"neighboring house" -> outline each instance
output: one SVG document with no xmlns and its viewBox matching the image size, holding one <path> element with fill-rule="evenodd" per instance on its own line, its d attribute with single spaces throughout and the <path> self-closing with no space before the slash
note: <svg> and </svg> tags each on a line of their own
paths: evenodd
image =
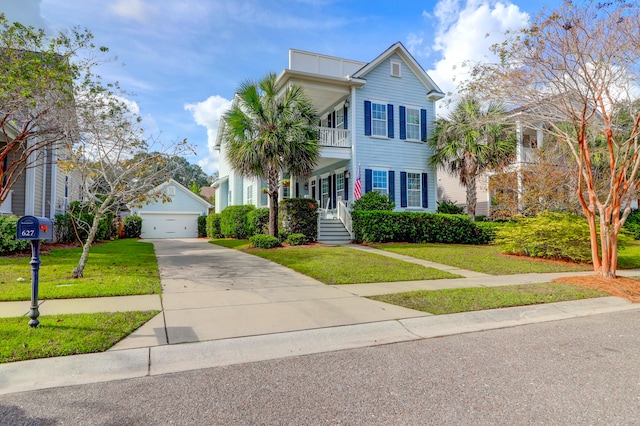
<svg viewBox="0 0 640 426">
<path fill-rule="evenodd" d="M 206 200 L 210 202 L 211 202 L 212 198 L 215 194 L 215 188 L 209 186 L 205 186 L 200 188 L 200 196 L 201 196 Z"/>
<path fill-rule="evenodd" d="M 0 206 L 0 215 L 14 215 L 18 216 L 31 215 L 53 219 L 56 214 L 64 214 L 70 202 L 81 199 L 81 181 L 72 174 L 67 174 L 58 167 L 58 161 L 65 155 L 66 151 L 64 144 L 58 143 L 31 154 L 24 168 L 15 181 L 8 197 Z M 6 158 L 1 166 L 6 170 L 14 155 Z M 4 136 L 0 132 L 0 146 L 5 144 Z M 10 129 L 5 129 L 5 133 L 10 136 L 14 132 Z"/>
<path fill-rule="evenodd" d="M 170 179 L 154 188 L 150 193 L 163 193 L 170 198 L 172 202 L 155 201 L 141 207 L 130 207 L 131 213 L 139 215 L 142 219 L 142 238 L 193 238 L 198 237 L 198 216 L 207 215 L 213 206 L 202 198 L 174 180 Z"/>
<path fill-rule="evenodd" d="M 396 210 L 426 211 L 433 212 L 436 208 L 436 172 L 427 163 L 431 152 L 424 141 L 429 137 L 435 119 L 435 102 L 445 96 L 439 88 L 402 44 L 397 42 L 368 63 L 291 49 L 289 53 L 289 67 L 278 76 L 277 84 L 281 89 L 291 84 L 300 84 L 320 114 L 319 130 L 321 150 L 320 160 L 311 177 L 301 178 L 284 173 L 282 179 L 290 179 L 290 187 L 281 186 L 279 198 L 305 197 L 317 200 L 326 217 L 344 216 L 337 211 L 353 200 L 355 181 L 361 178 L 361 192 L 376 191 L 389 195 L 396 205 Z M 214 183 L 216 212 L 220 212 L 230 205 L 252 204 L 259 207 L 268 206 L 268 196 L 260 191 L 267 184 L 254 177 L 243 177 L 231 169 L 222 140 L 226 125 L 221 121 L 215 148 L 220 151 L 219 179 Z"/>
</svg>

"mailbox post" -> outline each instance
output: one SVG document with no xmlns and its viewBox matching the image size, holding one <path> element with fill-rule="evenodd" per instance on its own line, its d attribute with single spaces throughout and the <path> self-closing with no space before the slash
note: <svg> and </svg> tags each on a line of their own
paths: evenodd
<svg viewBox="0 0 640 426">
<path fill-rule="evenodd" d="M 30 263 L 32 271 L 31 282 L 32 286 L 31 299 L 31 305 L 29 315 L 31 319 L 28 324 L 32 327 L 37 327 L 39 323 L 38 319 L 39 315 L 38 295 L 39 273 L 40 258 L 39 253 L 41 240 L 53 240 L 53 225 L 50 219 L 44 217 L 24 216 L 17 221 L 17 239 L 21 239 L 30 240 L 31 244 L 32 256 Z"/>
</svg>

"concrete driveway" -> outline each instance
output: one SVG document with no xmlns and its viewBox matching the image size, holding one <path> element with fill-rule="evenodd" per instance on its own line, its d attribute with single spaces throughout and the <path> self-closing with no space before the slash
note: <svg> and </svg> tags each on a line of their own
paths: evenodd
<svg viewBox="0 0 640 426">
<path fill-rule="evenodd" d="M 163 289 L 162 300 L 163 312 L 110 350 L 115 350 L 285 332 L 424 316 L 428 314 L 359 297 L 337 287 L 329 286 L 270 261 L 238 251 L 210 244 L 207 239 L 164 239 L 147 241 L 153 242 L 158 261 Z"/>
</svg>

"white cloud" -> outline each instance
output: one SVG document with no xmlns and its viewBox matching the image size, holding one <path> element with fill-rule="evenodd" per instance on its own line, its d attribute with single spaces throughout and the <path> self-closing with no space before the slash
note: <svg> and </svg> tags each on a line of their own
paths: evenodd
<svg viewBox="0 0 640 426">
<path fill-rule="evenodd" d="M 192 113 L 195 122 L 199 125 L 207 128 L 207 138 L 208 154 L 206 158 L 200 160 L 198 163 L 206 173 L 210 174 L 218 170 L 219 159 L 218 152 L 214 150 L 220 119 L 231 106 L 232 101 L 218 95 L 213 95 L 204 101 L 192 104 L 185 104 L 184 109 Z"/>
<path fill-rule="evenodd" d="M 522 28 L 528 21 L 530 17 L 527 13 L 520 11 L 519 7 L 505 0 L 442 0 L 435 6 L 433 14 L 424 13 L 425 17 L 436 20 L 436 29 L 432 49 L 441 55 L 440 59 L 435 62 L 433 69 L 428 71 L 429 74 L 445 93 L 455 93 L 458 86 L 469 74 L 463 66 L 465 62 L 476 62 L 490 59 L 492 55 L 489 49 L 491 45 L 503 40 L 503 33 L 509 29 Z M 438 113 L 443 113 L 446 102 L 440 102 L 442 109 Z"/>
<path fill-rule="evenodd" d="M 116 0 L 114 4 L 110 5 L 109 8 L 112 12 L 119 16 L 137 21 L 144 24 L 146 22 L 157 13 L 157 9 L 144 1 L 145 0 Z"/>
</svg>

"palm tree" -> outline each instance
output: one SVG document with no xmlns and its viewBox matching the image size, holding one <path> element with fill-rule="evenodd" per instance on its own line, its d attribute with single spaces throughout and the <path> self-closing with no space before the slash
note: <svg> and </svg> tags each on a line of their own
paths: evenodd
<svg viewBox="0 0 640 426">
<path fill-rule="evenodd" d="M 502 165 L 515 154 L 516 142 L 514 125 L 504 121 L 505 111 L 501 104 L 491 103 L 484 109 L 477 99 L 471 97 L 467 97 L 460 100 L 448 117 L 436 119 L 434 135 L 427 141 L 434 152 L 429 161 L 432 166 L 444 168 L 449 173 L 458 175 L 460 182 L 466 189 L 467 214 L 474 220 L 477 200 L 476 187 L 476 177 L 486 170 Z"/>
<path fill-rule="evenodd" d="M 269 234 L 278 237 L 278 193 L 280 185 L 281 174 L 286 171 L 298 177 L 305 177 L 311 174 L 319 157 L 318 131 L 317 127 L 318 119 L 317 113 L 300 85 L 291 85 L 279 91 L 276 85 L 276 75 L 272 72 L 259 82 L 247 81 L 240 85 L 232 107 L 224 116 L 225 126 L 224 141 L 228 158 L 232 168 L 244 176 L 255 176 L 267 180 L 267 193 L 270 199 Z"/>
</svg>

